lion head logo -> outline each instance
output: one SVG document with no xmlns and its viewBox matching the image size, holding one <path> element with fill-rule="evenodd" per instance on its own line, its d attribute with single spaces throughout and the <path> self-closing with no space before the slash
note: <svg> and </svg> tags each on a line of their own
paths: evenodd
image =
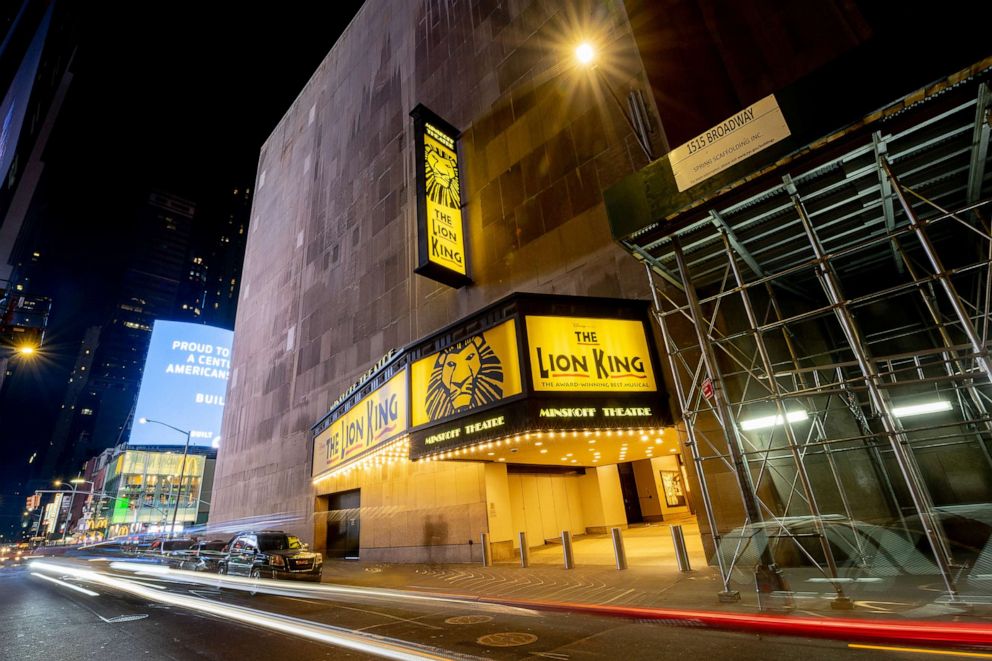
<svg viewBox="0 0 992 661">
<path fill-rule="evenodd" d="M 439 420 L 451 414 L 466 411 L 503 398 L 503 370 L 498 356 L 482 335 L 476 335 L 443 351 L 438 354 L 429 379 L 427 393 L 427 412 L 430 420 Z"/>
</svg>

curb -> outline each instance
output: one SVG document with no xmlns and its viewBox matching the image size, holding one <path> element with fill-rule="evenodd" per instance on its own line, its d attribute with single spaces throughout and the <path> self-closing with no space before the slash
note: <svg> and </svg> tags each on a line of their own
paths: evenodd
<svg viewBox="0 0 992 661">
<path fill-rule="evenodd" d="M 992 625 L 977 623 L 944 622 L 938 623 L 915 620 L 896 620 L 793 616 L 717 612 L 713 611 L 601 605 L 585 603 L 544 601 L 493 597 L 442 592 L 422 591 L 437 596 L 469 600 L 477 602 L 541 610 L 578 613 L 657 622 L 673 626 L 692 627 L 703 627 L 765 634 L 895 643 L 913 643 L 946 646 L 971 646 L 992 647 Z"/>
</svg>

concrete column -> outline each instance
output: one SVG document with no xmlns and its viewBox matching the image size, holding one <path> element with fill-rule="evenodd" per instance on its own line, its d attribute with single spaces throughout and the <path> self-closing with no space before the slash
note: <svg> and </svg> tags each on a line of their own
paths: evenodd
<svg viewBox="0 0 992 661">
<path fill-rule="evenodd" d="M 581 478 L 581 493 L 584 518 L 588 530 L 607 533 L 610 527 L 627 525 L 627 521 L 620 487 L 619 474 L 616 464 L 591 468 L 587 468 L 585 476 Z"/>
<path fill-rule="evenodd" d="M 513 542 L 514 532 L 512 518 L 507 471 L 506 465 L 501 463 L 486 463 L 484 469 L 486 506 L 489 535 L 494 560 L 503 561 L 511 559 L 513 555 Z"/>
</svg>

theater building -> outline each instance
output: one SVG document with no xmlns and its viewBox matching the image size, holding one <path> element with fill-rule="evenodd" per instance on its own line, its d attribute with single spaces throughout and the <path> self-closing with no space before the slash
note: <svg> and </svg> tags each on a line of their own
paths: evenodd
<svg viewBox="0 0 992 661">
<path fill-rule="evenodd" d="M 885 549 L 902 539 L 914 567 L 938 576 L 953 599 L 970 586 L 987 591 L 992 545 L 956 533 L 992 529 L 992 439 L 989 342 L 990 83 L 992 72 L 983 20 L 963 21 L 945 6 L 911 14 L 870 2 L 756 0 L 734 4 L 676 0 L 578 3 L 368 0 L 261 149 L 210 523 L 278 520 L 331 556 L 400 561 L 479 561 L 479 535 L 488 534 L 496 558 L 512 557 L 522 531 L 532 547 L 567 530 L 576 534 L 693 514 L 729 599 L 735 567 L 769 570 L 757 583 L 783 590 L 774 565 L 813 567 L 849 607 L 842 576 L 894 576 Z M 601 58 L 584 67 L 574 54 L 583 41 Z M 972 583 L 954 573 L 962 559 L 974 567 Z M 938 35 L 941 48 L 918 48 Z"/>
<path fill-rule="evenodd" d="M 210 523 L 278 516 L 315 547 L 337 555 L 376 560 L 478 560 L 480 533 L 489 532 L 497 556 L 509 554 L 522 530 L 534 547 L 566 530 L 578 534 L 664 517 L 664 508 L 689 514 L 685 479 L 647 304 L 650 291 L 641 266 L 611 240 L 601 191 L 649 162 L 644 149 L 609 94 L 648 89 L 630 25 L 621 2 L 554 7 L 536 1 L 511 9 L 498 3 L 438 4 L 372 1 L 360 11 L 261 150 Z M 609 80 L 574 63 L 575 43 L 586 34 L 609 59 Z M 662 142 L 649 100 L 642 97 L 646 139 Z M 660 496 L 667 483 L 673 506 Z"/>
</svg>

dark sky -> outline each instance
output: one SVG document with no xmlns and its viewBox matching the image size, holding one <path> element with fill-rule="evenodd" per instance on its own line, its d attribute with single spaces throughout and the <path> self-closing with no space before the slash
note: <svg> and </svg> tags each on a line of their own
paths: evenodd
<svg viewBox="0 0 992 661">
<path fill-rule="evenodd" d="M 18 370 L 9 380 L 0 407 L 0 533 L 11 534 L 23 505 L 22 479 L 31 453 L 47 445 L 69 370 L 85 326 L 97 323 L 120 275 L 127 225 L 133 219 L 135 206 L 154 187 L 198 200 L 236 186 L 253 185 L 259 148 L 359 8 L 361 1 L 252 3 L 236 2 L 119 1 L 75 3 L 78 44 L 73 81 L 47 149 L 45 177 L 33 203 L 38 222 L 37 244 L 44 257 L 44 270 L 34 285 L 53 298 L 53 312 L 46 340 L 46 359 Z"/>
</svg>

